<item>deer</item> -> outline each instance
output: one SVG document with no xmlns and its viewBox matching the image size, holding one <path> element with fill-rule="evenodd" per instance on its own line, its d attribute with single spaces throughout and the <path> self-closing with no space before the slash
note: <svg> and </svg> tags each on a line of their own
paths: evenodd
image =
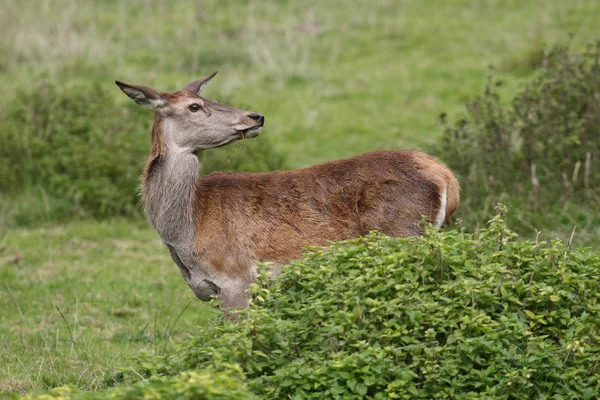
<svg viewBox="0 0 600 400">
<path fill-rule="evenodd" d="M 416 150 L 381 150 L 301 169 L 259 173 L 237 172 L 215 172 L 199 177 L 199 152 L 259 136 L 266 120 L 262 114 L 233 108 L 199 96 L 209 81 L 215 76 L 216 72 L 175 92 L 161 92 L 148 87 L 115 82 L 122 91 L 138 104 L 154 111 L 154 121 L 151 133 L 151 150 L 143 171 L 140 190 L 146 216 L 160 237 L 189 287 L 200 300 L 208 301 L 216 297 L 224 311 L 247 308 L 251 299 L 246 290 L 257 279 L 257 265 L 264 262 L 270 265 L 272 275 L 278 275 L 285 265 L 301 257 L 307 246 L 328 246 L 333 242 L 356 238 L 375 230 L 394 237 L 407 237 L 423 235 L 423 218 L 439 228 L 448 223 L 459 203 L 460 186 L 452 172 L 436 158 Z"/>
</svg>

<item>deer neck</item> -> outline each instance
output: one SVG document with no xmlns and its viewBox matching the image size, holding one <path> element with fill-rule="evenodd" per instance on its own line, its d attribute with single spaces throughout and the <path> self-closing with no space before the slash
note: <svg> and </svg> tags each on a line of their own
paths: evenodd
<svg viewBox="0 0 600 400">
<path fill-rule="evenodd" d="M 167 128 L 156 116 L 152 132 L 152 151 L 145 168 L 142 180 L 142 194 L 146 215 L 165 243 L 176 247 L 189 245 L 193 240 L 193 221 L 191 204 L 198 175 L 199 162 L 197 156 L 188 150 L 179 148 L 165 140 L 163 129 Z"/>
</svg>

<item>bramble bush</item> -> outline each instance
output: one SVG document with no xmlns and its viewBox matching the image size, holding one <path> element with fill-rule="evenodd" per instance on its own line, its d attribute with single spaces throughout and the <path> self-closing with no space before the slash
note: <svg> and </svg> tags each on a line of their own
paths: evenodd
<svg viewBox="0 0 600 400">
<path fill-rule="evenodd" d="M 131 216 L 139 215 L 138 182 L 150 148 L 150 136 L 153 114 L 133 104 L 119 105 L 115 100 L 116 96 L 97 83 L 80 83 L 60 84 L 55 81 L 39 79 L 34 87 L 23 89 L 7 107 L 0 119 L 0 197 L 20 199 L 1 206 L 12 215 L 4 218 L 19 223 L 74 216 L 90 216 L 100 218 L 118 215 Z M 258 172 L 286 168 L 284 158 L 273 149 L 267 136 L 254 140 L 244 141 L 232 151 L 216 149 L 201 153 L 202 172 L 243 170 Z"/>
<path fill-rule="evenodd" d="M 441 143 L 433 150 L 458 174 L 462 186 L 460 214 L 468 224 L 482 223 L 492 216 L 494 206 L 499 200 L 515 212 L 511 225 L 520 231 L 532 233 L 535 228 L 551 227 L 561 223 L 573 226 L 593 228 L 600 224 L 600 117 L 600 42 L 596 42 L 580 54 L 572 52 L 567 45 L 556 46 L 547 52 L 534 78 L 523 87 L 508 107 L 503 106 L 495 87 L 499 83 L 490 78 L 484 93 L 467 105 L 468 117 L 453 124 L 446 122 L 443 115 L 445 130 Z"/>
<path fill-rule="evenodd" d="M 399 239 L 373 233 L 365 237 L 308 252 L 305 259 L 290 264 L 271 286 L 254 285 L 252 306 L 233 323 L 216 318 L 175 353 L 165 357 L 142 357 L 132 373 L 124 372 L 121 382 L 128 383 L 141 376 L 176 376 L 184 371 L 227 370 L 231 363 L 241 366 L 250 390 L 261 398 L 426 399 L 461 398 L 466 399 L 595 398 L 600 389 L 600 256 L 584 250 L 573 250 L 561 242 L 522 241 L 507 228 L 500 213 L 485 228 L 474 234 L 455 230 L 440 233 L 430 228 L 423 238 Z"/>
</svg>

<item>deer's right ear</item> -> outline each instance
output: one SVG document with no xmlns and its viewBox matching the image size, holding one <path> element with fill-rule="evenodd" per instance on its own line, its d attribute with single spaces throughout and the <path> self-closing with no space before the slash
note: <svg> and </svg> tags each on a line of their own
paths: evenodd
<svg viewBox="0 0 600 400">
<path fill-rule="evenodd" d="M 124 93 L 132 99 L 138 104 L 144 107 L 154 110 L 166 104 L 167 100 L 161 96 L 159 92 L 151 88 L 143 86 L 126 84 L 118 81 L 114 81 Z"/>
</svg>

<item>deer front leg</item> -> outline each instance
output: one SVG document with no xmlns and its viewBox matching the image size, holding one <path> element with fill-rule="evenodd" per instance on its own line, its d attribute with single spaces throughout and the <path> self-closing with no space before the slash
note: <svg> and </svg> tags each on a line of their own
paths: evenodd
<svg viewBox="0 0 600 400">
<path fill-rule="evenodd" d="M 247 292 L 249 284 L 240 282 L 239 284 L 236 284 L 222 288 L 217 298 L 222 302 L 222 308 L 225 312 L 230 311 L 237 309 L 244 309 L 248 307 L 250 299 L 250 296 Z"/>
<path fill-rule="evenodd" d="M 248 307 L 251 297 L 250 293 L 248 293 L 248 289 L 251 283 L 256 282 L 257 268 L 256 264 L 252 264 L 249 268 L 249 273 L 243 277 L 235 278 L 226 278 L 217 280 L 216 284 L 219 288 L 219 295 L 218 297 L 221 302 L 224 311 L 235 309 L 244 309 Z M 284 264 L 269 262 L 264 264 L 263 269 L 259 269 L 261 273 L 270 278 L 274 277 L 280 273 Z"/>
<path fill-rule="evenodd" d="M 248 307 L 251 297 L 250 293 L 248 293 L 248 289 L 251 283 L 256 282 L 257 270 L 256 264 L 252 264 L 249 269 L 249 274 L 243 277 L 234 279 L 228 278 L 218 281 L 219 293 L 219 300 L 221 300 L 223 309 L 244 309 Z M 260 271 L 265 277 L 272 278 L 281 273 L 283 266 L 282 264 L 272 262 L 264 263 L 264 267 Z"/>
<path fill-rule="evenodd" d="M 171 244 L 166 244 L 170 254 L 175 263 L 179 267 L 183 277 L 186 282 L 198 298 L 203 301 L 209 301 L 214 297 L 218 297 L 221 291 L 220 286 L 211 280 L 203 277 L 207 275 L 199 273 L 197 269 L 191 269 L 183 262 L 175 248 Z"/>
<path fill-rule="evenodd" d="M 217 298 L 221 305 L 224 311 L 235 309 L 243 309 L 248 307 L 250 295 L 246 293 L 249 283 L 239 282 L 232 283 L 228 282 L 219 282 L 222 286 L 208 279 L 204 279 L 190 286 L 190 287 L 196 296 L 203 301 L 209 301 L 214 298 Z"/>
</svg>

